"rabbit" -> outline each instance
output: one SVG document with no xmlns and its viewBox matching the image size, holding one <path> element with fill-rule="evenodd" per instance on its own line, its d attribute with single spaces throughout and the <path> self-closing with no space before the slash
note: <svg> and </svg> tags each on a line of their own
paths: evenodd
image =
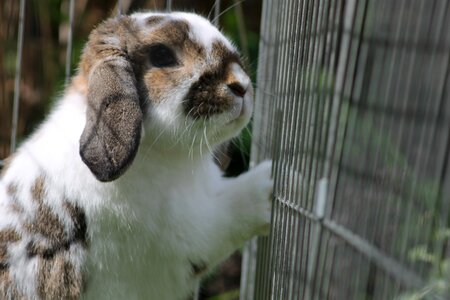
<svg viewBox="0 0 450 300">
<path fill-rule="evenodd" d="M 0 299 L 186 299 L 191 296 L 201 278 L 246 241 L 256 235 L 267 234 L 269 230 L 272 188 L 271 161 L 264 161 L 237 178 L 225 178 L 214 160 L 214 152 L 240 132 L 250 120 L 253 108 L 253 88 L 236 47 L 205 18 L 193 13 L 177 12 L 138 12 L 108 19 L 93 29 L 83 50 L 77 71 L 45 121 L 8 159 L 1 175 L 0 192 Z"/>
</svg>

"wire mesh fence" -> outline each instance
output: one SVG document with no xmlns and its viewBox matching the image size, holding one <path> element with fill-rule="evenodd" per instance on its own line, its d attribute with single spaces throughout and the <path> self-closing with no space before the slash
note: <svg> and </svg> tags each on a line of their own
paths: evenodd
<svg viewBox="0 0 450 300">
<path fill-rule="evenodd" d="M 450 52 L 450 6 L 448 0 L 347 0 L 283 1 L 265 0 L 263 8 L 252 154 L 253 163 L 269 157 L 275 158 L 273 172 L 275 183 L 271 233 L 269 237 L 252 241 L 245 250 L 240 299 L 450 299 L 450 215 L 450 79 L 449 74 Z"/>
</svg>

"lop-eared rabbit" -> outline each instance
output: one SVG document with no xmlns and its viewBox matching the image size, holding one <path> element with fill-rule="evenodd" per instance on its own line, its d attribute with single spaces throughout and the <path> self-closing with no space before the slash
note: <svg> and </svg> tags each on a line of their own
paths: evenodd
<svg viewBox="0 0 450 300">
<path fill-rule="evenodd" d="M 267 233 L 270 220 L 271 163 L 266 161 L 237 178 L 224 178 L 218 166 L 214 162 L 214 152 L 224 143 L 239 134 L 251 117 L 253 105 L 253 89 L 236 48 L 206 19 L 191 13 L 141 13 L 108 19 L 93 30 L 84 49 L 77 73 L 48 117 L 30 138 L 9 158 L 1 176 L 0 193 L 0 299 L 144 299 L 167 300 L 186 299 L 191 295 L 200 277 L 254 235 Z"/>
</svg>

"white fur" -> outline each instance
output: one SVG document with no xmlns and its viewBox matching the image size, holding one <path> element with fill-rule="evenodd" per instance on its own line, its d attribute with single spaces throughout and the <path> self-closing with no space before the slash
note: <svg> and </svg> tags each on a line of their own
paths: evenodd
<svg viewBox="0 0 450 300">
<path fill-rule="evenodd" d="M 211 48 L 214 41 L 220 41 L 226 45 L 229 49 L 235 49 L 233 45 L 223 36 L 217 28 L 213 26 L 205 19 L 195 14 L 182 12 L 178 12 L 173 14 L 175 18 L 178 18 L 186 20 L 190 23 L 192 31 L 192 37 L 197 41 L 205 46 L 209 51 Z"/>
<path fill-rule="evenodd" d="M 82 161 L 79 154 L 79 139 L 85 124 L 86 100 L 83 95 L 73 90 L 67 92 L 37 132 L 20 147 L 0 184 L 0 230 L 11 225 L 20 229 L 20 222 L 4 209 L 7 185 L 14 182 L 19 184 L 19 198 L 26 211 L 35 211 L 29 191 L 37 177 L 42 173 L 46 173 L 46 183 L 50 186 L 47 204 L 63 219 L 68 217 L 61 208 L 64 199 L 77 203 L 86 213 L 91 244 L 86 257 L 77 250 L 72 254 L 82 262 L 86 258 L 87 289 L 83 297 L 87 299 L 155 299 L 168 300 L 185 299 L 192 291 L 199 279 L 192 274 L 191 263 L 206 264 L 209 270 L 252 236 L 266 231 L 270 219 L 271 163 L 265 162 L 244 175 L 234 179 L 225 179 L 212 160 L 211 146 L 232 137 L 247 123 L 252 111 L 252 96 L 250 91 L 243 99 L 236 99 L 236 111 L 213 118 L 203 127 L 180 117 L 175 112 L 181 109 L 175 99 L 180 99 L 189 87 L 188 83 L 168 99 L 149 111 L 150 115 L 144 126 L 144 133 L 138 153 L 131 166 L 119 179 L 109 183 L 99 182 Z M 19 285 L 33 300 L 36 281 L 36 261 L 27 264 L 23 255 L 26 241 L 17 244 L 12 258 L 19 266 L 13 274 Z M 195 35 L 203 44 L 208 45 L 216 38 L 224 40 L 231 49 L 231 44 L 216 30 L 204 20 L 192 14 L 178 13 L 173 17 L 188 19 L 195 29 Z M 237 77 L 246 85 L 250 84 L 249 78 L 236 68 Z M 135 14 L 136 19 L 149 14 Z"/>
<path fill-rule="evenodd" d="M 216 27 L 212 26 L 209 21 L 202 17 L 198 15 L 193 13 L 181 12 L 175 12 L 170 14 L 159 12 L 139 12 L 131 15 L 131 17 L 136 19 L 144 29 L 145 28 L 145 24 L 144 20 L 149 17 L 154 16 L 169 16 L 174 19 L 182 20 L 186 21 L 190 24 L 192 31 L 192 38 L 201 44 L 205 46 L 207 50 L 210 50 L 212 45 L 215 41 L 219 41 L 225 44 L 229 48 L 235 50 L 234 45 L 227 39 L 223 35 Z"/>
</svg>

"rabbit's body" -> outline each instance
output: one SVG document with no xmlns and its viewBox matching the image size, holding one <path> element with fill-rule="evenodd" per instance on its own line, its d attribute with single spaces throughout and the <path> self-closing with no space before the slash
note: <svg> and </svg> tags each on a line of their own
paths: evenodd
<svg viewBox="0 0 450 300">
<path fill-rule="evenodd" d="M 127 132 L 115 131 L 111 122 L 106 129 L 101 127 L 106 117 L 89 115 L 93 99 L 102 88 L 93 83 L 106 72 L 107 94 L 118 93 L 120 99 L 136 95 L 127 86 L 115 91 L 115 81 L 128 80 L 120 69 L 112 78 L 99 63 L 110 60 L 120 66 L 122 58 L 99 58 L 91 64 L 94 34 L 82 60 L 80 73 L 75 77 L 56 107 L 45 122 L 14 154 L 5 168 L 0 183 L 0 299 L 56 299 L 81 297 L 91 299 L 184 299 L 191 294 L 200 277 L 250 237 L 265 230 L 269 221 L 270 163 L 265 163 L 235 179 L 224 179 L 211 154 L 218 144 L 237 134 L 248 121 L 251 111 L 251 94 L 237 90 L 239 103 L 238 111 L 228 104 L 226 110 L 209 104 L 209 111 L 200 109 L 204 104 L 181 104 L 203 98 L 195 94 L 199 85 L 204 96 L 203 71 L 196 66 L 192 73 L 180 80 L 164 79 L 178 85 L 174 92 L 165 94 L 163 86 L 154 91 L 158 77 L 151 77 L 151 72 L 146 73 L 151 86 L 138 88 L 140 106 L 143 112 L 142 126 L 125 128 Z M 139 14 L 119 22 L 118 32 L 144 23 L 173 22 L 162 19 L 167 15 Z M 127 161 L 121 163 L 121 148 L 108 140 L 103 141 L 102 131 L 112 130 L 123 144 L 134 127 L 135 135 L 126 146 L 136 142 L 140 150 L 126 150 Z M 196 40 L 207 52 L 216 46 L 210 40 L 224 41 L 223 51 L 236 51 L 217 31 L 211 30 Z M 176 20 L 188 21 L 191 35 L 205 26 L 205 20 L 190 14 L 173 15 Z M 237 64 L 231 62 L 225 74 L 245 85 L 248 79 Z M 139 119 L 139 114 L 122 107 L 113 123 L 122 124 L 122 117 Z M 200 116 L 195 118 L 180 117 L 184 110 L 193 111 Z M 98 118 L 94 132 L 86 138 L 92 118 Z M 100 44 L 117 42 L 113 36 L 108 36 Z M 101 135 L 94 146 L 88 144 Z M 149 68 L 155 72 L 167 69 Z M 107 52 L 101 48 L 97 55 Z M 212 61 L 201 66 L 213 65 Z M 99 26 L 98 33 L 105 29 Z M 109 161 L 102 161 L 106 155 Z"/>
</svg>

